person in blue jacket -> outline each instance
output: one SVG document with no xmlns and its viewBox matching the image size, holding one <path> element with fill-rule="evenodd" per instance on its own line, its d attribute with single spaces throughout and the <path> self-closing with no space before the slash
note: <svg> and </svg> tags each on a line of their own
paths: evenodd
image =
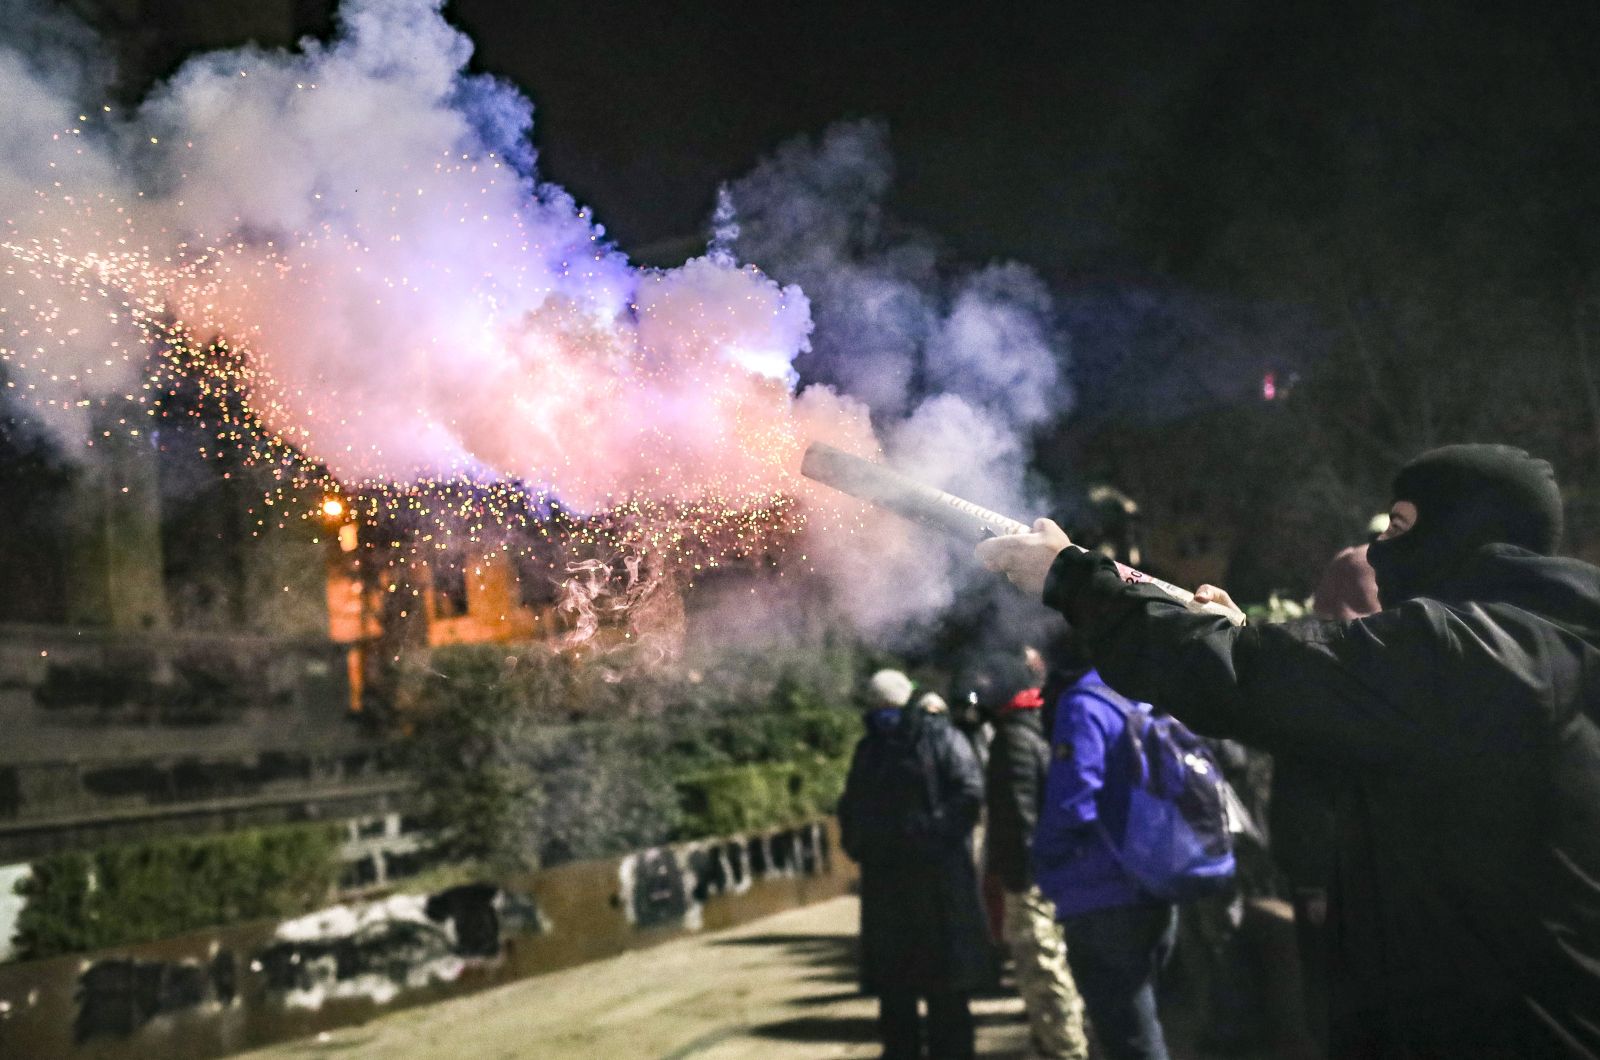
<svg viewBox="0 0 1600 1060">
<path fill-rule="evenodd" d="M 1052 708 L 1052 756 L 1033 846 L 1035 876 L 1041 890 L 1054 904 L 1067 940 L 1068 960 L 1096 1039 L 1110 1060 L 1167 1060 L 1168 1052 L 1156 1005 L 1155 982 L 1173 947 L 1177 930 L 1177 907 L 1145 894 L 1118 862 L 1105 832 L 1120 831 L 1119 809 L 1127 805 L 1131 776 L 1107 765 L 1108 750 L 1116 747 L 1126 726 L 1126 708 L 1149 712 L 1150 705 L 1120 699 L 1063 637 L 1053 652 L 1051 679 L 1045 689 L 1047 709 Z"/>
</svg>

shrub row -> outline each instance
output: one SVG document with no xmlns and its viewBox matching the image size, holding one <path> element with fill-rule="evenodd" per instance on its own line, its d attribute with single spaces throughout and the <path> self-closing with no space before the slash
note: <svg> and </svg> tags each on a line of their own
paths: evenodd
<svg viewBox="0 0 1600 1060">
<path fill-rule="evenodd" d="M 842 792 L 848 762 L 844 758 L 817 756 L 812 760 L 733 766 L 680 778 L 677 784 L 683 813 L 679 830 L 687 837 L 717 836 L 754 831 L 816 817 L 833 811 Z"/>
<path fill-rule="evenodd" d="M 672 840 L 762 830 L 832 812 L 842 788 L 849 753 L 861 727 L 849 695 L 866 663 L 848 648 L 724 658 L 697 670 L 621 666 L 615 658 L 585 661 L 536 647 L 474 645 L 435 649 L 426 668 L 406 675 L 398 758 L 416 775 L 426 817 L 446 859 L 496 872 L 612 855 Z M 311 824 L 142 843 L 43 857 L 18 889 L 26 897 L 13 946 L 18 957 L 29 959 L 163 938 L 241 920 L 296 915 L 328 900 L 339 880 L 340 827 Z"/>
<path fill-rule="evenodd" d="M 427 672 L 413 678 L 407 694 L 411 726 L 404 755 L 421 780 L 429 823 L 454 857 L 506 870 L 606 855 L 674 839 L 765 828 L 832 811 L 842 785 L 845 764 L 861 725 L 849 699 L 863 662 L 848 648 L 723 659 L 705 669 L 619 668 L 614 659 L 586 663 L 540 650 L 476 645 L 434 650 Z"/>
<path fill-rule="evenodd" d="M 332 824 L 286 826 L 205 837 L 161 840 L 52 855 L 34 862 L 17 891 L 28 899 L 18 917 L 14 946 L 18 958 L 31 959 L 169 937 L 201 928 L 256 918 L 296 915 L 325 902 L 332 893 L 340 871 L 338 855 L 343 829 Z"/>
</svg>

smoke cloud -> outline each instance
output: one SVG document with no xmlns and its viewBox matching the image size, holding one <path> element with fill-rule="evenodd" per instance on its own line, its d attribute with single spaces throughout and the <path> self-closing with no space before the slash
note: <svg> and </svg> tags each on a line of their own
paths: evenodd
<svg viewBox="0 0 1600 1060">
<path fill-rule="evenodd" d="M 438 0 L 349 0 L 331 43 L 306 42 L 293 54 L 248 48 L 193 57 L 129 115 L 84 103 L 85 78 L 47 80 L 18 52 L 0 52 L 0 90 L 27 107 L 10 131 L 3 186 L 10 241 L 37 262 L 63 252 L 95 278 L 102 258 L 123 246 L 133 254 L 87 303 L 68 290 L 7 307 L 4 337 L 13 361 L 63 385 L 33 403 L 57 411 L 116 389 L 61 369 L 129 319 L 104 305 L 133 286 L 196 341 L 218 334 L 247 354 L 251 405 L 272 430 L 345 483 L 402 482 L 455 477 L 526 482 L 586 511 L 627 496 L 704 498 L 737 504 L 781 488 L 798 456 L 788 383 L 811 326 L 805 294 L 727 259 L 696 259 L 675 270 L 637 270 L 571 196 L 534 173 L 529 100 L 503 81 L 464 73 L 472 44 L 440 16 Z M 31 314 L 46 299 L 60 340 L 30 358 Z M 34 285 L 61 278 L 35 267 Z M 125 362 L 139 343 L 124 333 Z"/>
<path fill-rule="evenodd" d="M 131 112 L 104 103 L 107 67 L 82 28 L 3 0 L 13 33 L 0 49 L 0 90 L 10 106 L 0 137 L 0 207 L 7 249 L 0 340 L 11 398 L 23 400 L 74 442 L 90 435 L 84 416 L 113 402 L 152 400 L 145 360 L 152 336 L 199 344 L 221 335 L 238 355 L 238 384 L 265 430 L 348 486 L 462 479 L 515 483 L 586 512 L 643 499 L 735 511 L 798 495 L 810 514 L 804 562 L 831 582 L 849 613 L 870 629 L 903 624 L 949 604 L 968 556 L 809 487 L 795 475 L 804 444 L 818 438 L 868 456 L 879 450 L 903 469 L 988 506 L 1024 516 L 1039 509 L 1024 480 L 1029 431 L 1066 410 L 1053 305 L 1040 279 L 1017 264 L 951 271 L 927 241 L 896 234 L 884 208 L 893 175 L 883 126 L 856 122 L 786 146 L 726 190 L 707 255 L 669 270 L 635 268 L 570 194 L 538 176 L 530 141 L 533 107 L 512 85 L 465 71 L 472 43 L 440 16 L 441 0 L 345 0 L 334 39 L 286 52 L 251 47 L 193 57 Z"/>
<path fill-rule="evenodd" d="M 82 135 L 91 119 L 105 115 L 100 104 L 113 69 L 91 32 L 72 19 L 16 0 L 0 0 L 0 22 L 6 26 L 5 44 L 0 44 L 0 94 L 6 101 L 6 120 L 0 127 L 0 232 L 23 232 L 58 246 L 68 241 L 79 226 L 95 230 L 77 234 L 80 251 L 109 232 L 122 239 L 125 217 L 95 215 L 110 199 L 132 198 L 129 184 L 113 162 L 116 145 Z M 137 383 L 138 371 L 127 361 L 132 346 L 115 300 L 106 305 L 31 274 L 0 252 L 0 366 L 8 369 L 5 396 L 25 399 L 41 411 L 47 427 L 72 436 L 79 446 L 90 436 L 89 399 L 124 392 Z"/>
<path fill-rule="evenodd" d="M 1025 266 L 1005 262 L 970 271 L 946 267 L 930 240 L 896 231 L 886 205 L 894 176 L 886 126 L 879 121 L 835 124 L 816 139 L 796 138 L 727 189 L 720 232 L 733 253 L 804 289 L 814 305 L 811 344 L 795 361 L 803 379 L 816 385 L 801 392 L 800 405 L 836 391 L 867 405 L 888 461 L 926 482 L 1023 520 L 1050 507 L 1027 482 L 1030 431 L 1070 411 L 1071 395 L 1064 378 L 1064 347 L 1051 297 L 1041 279 Z M 946 608 L 973 582 L 969 543 L 942 542 L 889 521 L 868 520 L 864 536 L 815 535 L 809 550 L 835 587 L 842 609 L 874 629 L 907 632 Z"/>
</svg>

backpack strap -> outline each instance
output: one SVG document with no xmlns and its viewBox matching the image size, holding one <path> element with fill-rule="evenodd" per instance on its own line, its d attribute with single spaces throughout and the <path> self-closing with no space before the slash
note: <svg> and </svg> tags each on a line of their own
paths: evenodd
<svg viewBox="0 0 1600 1060">
<path fill-rule="evenodd" d="M 1127 744 L 1122 753 L 1133 760 L 1126 766 L 1135 772 L 1134 781 L 1141 783 L 1148 779 L 1148 772 L 1142 751 L 1142 720 L 1148 718 L 1147 714 L 1136 707 L 1133 701 L 1100 682 L 1079 683 L 1062 691 L 1084 694 L 1106 705 L 1122 716 L 1125 726 L 1124 739 L 1118 741 L 1119 745 Z M 1097 814 L 1093 827 L 1103 846 L 1127 878 L 1141 892 L 1152 897 L 1129 866 L 1101 816 Z M 1134 726 L 1139 724 L 1141 731 L 1135 731 Z"/>
<path fill-rule="evenodd" d="M 1102 683 L 1097 682 L 1077 685 L 1067 691 L 1085 694 L 1116 711 L 1124 719 L 1126 740 L 1128 745 L 1127 753 L 1131 756 L 1130 766 L 1135 772 L 1135 780 L 1141 784 L 1149 780 L 1149 770 L 1144 754 L 1144 730 L 1150 719 L 1150 714 L 1138 708 L 1133 701 Z"/>
<path fill-rule="evenodd" d="M 1112 708 L 1130 722 L 1134 716 L 1147 717 L 1146 712 L 1139 710 L 1135 702 L 1102 683 L 1089 683 L 1075 686 L 1065 691 L 1075 692 L 1085 694 Z"/>
</svg>

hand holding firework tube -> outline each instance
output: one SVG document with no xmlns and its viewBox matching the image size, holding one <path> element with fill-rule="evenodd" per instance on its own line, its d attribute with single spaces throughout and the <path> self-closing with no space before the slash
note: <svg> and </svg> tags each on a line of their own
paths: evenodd
<svg viewBox="0 0 1600 1060">
<path fill-rule="evenodd" d="M 988 569 L 1004 574 L 1023 591 L 1036 596 L 1042 594 L 1048 574 L 1057 556 L 1065 548 L 1083 549 L 1070 541 L 1066 533 L 1050 519 L 1038 519 L 1030 531 L 988 539 L 977 544 L 976 555 Z M 1226 592 L 1214 586 L 1204 585 L 1192 593 L 1118 563 L 1118 572 L 1126 582 L 1152 584 L 1192 609 L 1220 615 L 1237 625 L 1244 624 L 1245 616 Z"/>
<path fill-rule="evenodd" d="M 1006 573 L 1021 589 L 1034 595 L 1042 594 L 1045 577 L 1057 554 L 1064 548 L 1078 548 L 1054 522 L 1040 518 L 1032 527 L 903 476 L 882 465 L 867 461 L 822 443 L 812 443 L 803 455 L 802 474 L 864 501 L 955 534 L 979 541 L 978 556 L 989 569 Z M 1151 584 L 1192 608 L 1222 615 L 1237 624 L 1243 624 L 1244 614 L 1223 591 L 1206 585 L 1196 594 L 1118 563 L 1116 568 L 1125 581 Z"/>
</svg>

